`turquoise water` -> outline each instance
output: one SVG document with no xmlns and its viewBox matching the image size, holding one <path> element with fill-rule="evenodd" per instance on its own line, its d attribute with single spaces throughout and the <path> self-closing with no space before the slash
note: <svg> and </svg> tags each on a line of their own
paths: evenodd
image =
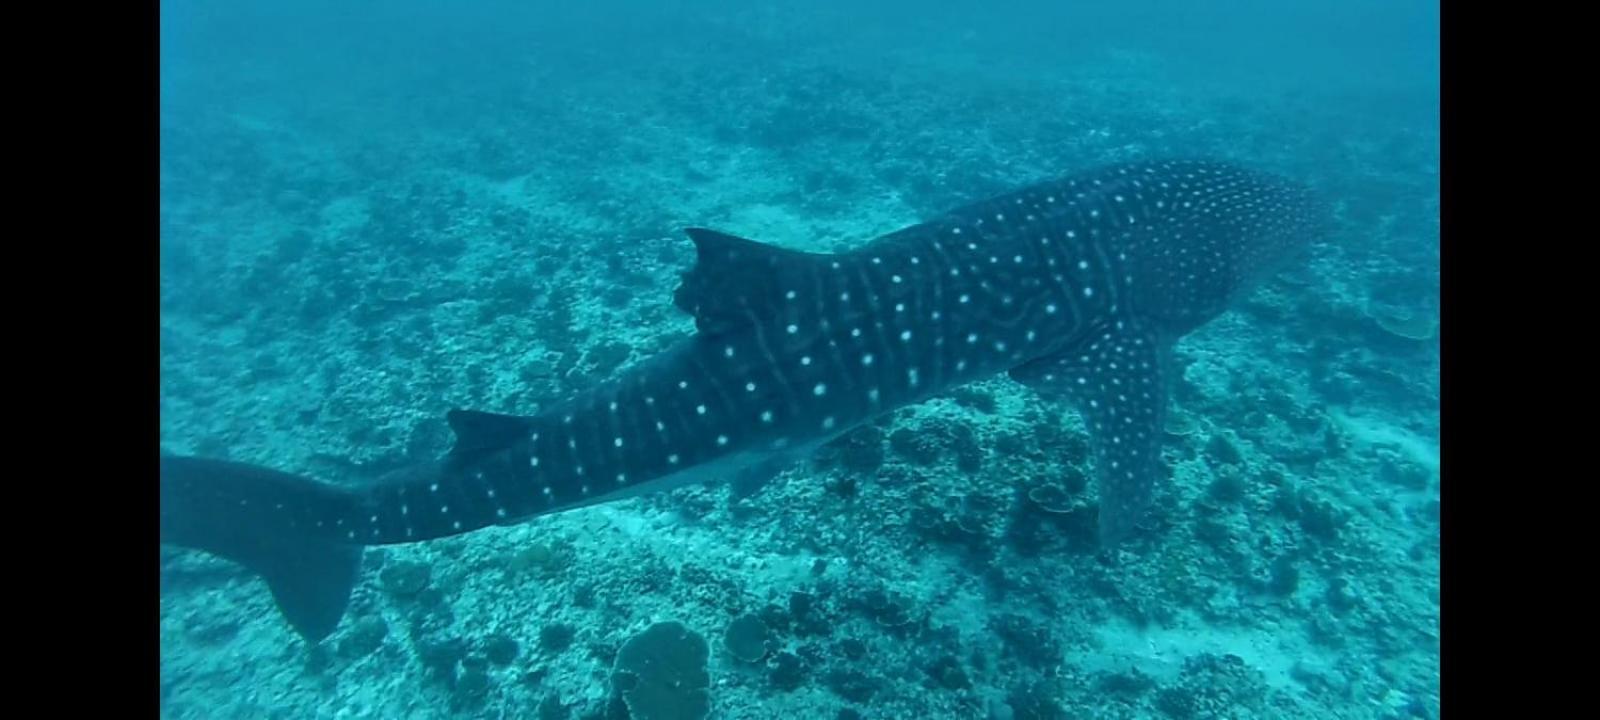
<svg viewBox="0 0 1600 720">
<path fill-rule="evenodd" d="M 796 249 L 840 251 L 972 200 L 1107 162 L 1168 156 L 1219 157 L 1273 169 L 1316 186 L 1336 208 L 1337 230 L 1306 260 L 1179 344 L 1160 534 L 1138 552 L 1096 553 L 1073 512 L 1017 496 L 1046 478 L 1075 489 L 1088 464 L 1081 418 L 1004 378 L 976 383 L 851 433 L 764 486 L 693 486 L 431 542 L 371 549 L 349 610 L 335 634 L 312 648 L 283 622 L 260 580 L 220 559 L 170 547 L 162 553 L 161 673 L 163 718 L 669 717 L 614 681 L 653 623 L 678 622 L 689 636 L 681 664 L 704 670 L 705 706 L 714 718 L 981 718 L 1432 718 L 1438 716 L 1438 89 L 1436 8 L 1420 3 L 968 3 L 669 3 L 335 2 L 163 3 L 161 114 L 162 447 L 173 452 L 237 460 L 347 482 L 447 451 L 449 408 L 525 414 L 617 373 L 694 330 L 670 296 L 694 255 L 680 228 L 704 225 Z M 1093 488 L 1080 488 L 1061 503 L 1092 507 Z"/>
</svg>

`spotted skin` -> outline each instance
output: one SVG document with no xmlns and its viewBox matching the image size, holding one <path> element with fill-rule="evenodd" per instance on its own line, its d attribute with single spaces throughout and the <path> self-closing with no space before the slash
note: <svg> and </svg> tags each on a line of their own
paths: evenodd
<svg viewBox="0 0 1600 720">
<path fill-rule="evenodd" d="M 373 545 L 421 541 L 650 491 L 693 479 L 702 467 L 748 465 L 777 453 L 807 448 L 882 414 L 972 381 L 1007 373 L 1047 398 L 1069 401 L 1085 416 L 1091 435 L 1104 543 L 1119 542 L 1143 522 L 1161 476 L 1160 443 L 1170 349 L 1179 338 L 1223 312 L 1237 296 L 1325 228 L 1325 211 L 1309 192 L 1282 179 L 1221 163 L 1172 161 L 1117 165 L 1034 186 L 964 207 L 837 255 L 796 252 L 704 229 L 688 230 L 699 255 L 675 294 L 674 303 L 695 318 L 697 333 L 659 356 L 536 417 L 456 411 L 449 416 L 459 444 L 443 462 L 395 480 L 341 493 L 298 494 L 289 488 L 256 504 L 259 512 L 277 513 L 283 527 L 347 542 Z"/>
</svg>

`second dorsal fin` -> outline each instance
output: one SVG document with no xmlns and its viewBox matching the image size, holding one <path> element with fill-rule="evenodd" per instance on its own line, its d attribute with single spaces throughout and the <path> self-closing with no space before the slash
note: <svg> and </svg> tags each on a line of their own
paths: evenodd
<svg viewBox="0 0 1600 720">
<path fill-rule="evenodd" d="M 462 461 L 486 453 L 500 450 L 529 432 L 531 428 L 531 419 L 527 417 L 457 409 L 447 413 L 447 421 L 457 440 L 450 454 L 453 460 Z"/>
</svg>

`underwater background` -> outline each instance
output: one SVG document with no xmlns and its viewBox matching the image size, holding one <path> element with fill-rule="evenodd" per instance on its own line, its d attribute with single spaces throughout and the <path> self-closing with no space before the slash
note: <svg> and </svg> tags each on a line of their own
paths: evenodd
<svg viewBox="0 0 1600 720">
<path fill-rule="evenodd" d="M 1113 161 L 1177 156 L 1229 159 L 1309 182 L 1336 207 L 1337 230 L 1303 262 L 1179 344 L 1160 534 L 1146 549 L 1110 560 L 1096 549 L 1083 422 L 1003 377 L 973 384 L 849 433 L 766 486 L 692 486 L 430 542 L 368 549 L 363 577 L 338 632 L 314 648 L 291 631 L 258 578 L 218 558 L 168 547 L 161 550 L 160 710 L 163 718 L 982 718 L 1433 718 L 1439 715 L 1439 164 L 1438 5 L 1414 0 L 974 2 L 294 1 L 162 2 L 160 132 L 161 447 L 351 483 L 449 450 L 449 408 L 524 414 L 603 379 L 690 334 L 694 325 L 669 300 L 694 251 L 680 229 L 697 224 L 800 250 L 840 251 L 970 201 Z M 620 671 L 648 676 L 645 690 L 613 682 Z"/>
</svg>

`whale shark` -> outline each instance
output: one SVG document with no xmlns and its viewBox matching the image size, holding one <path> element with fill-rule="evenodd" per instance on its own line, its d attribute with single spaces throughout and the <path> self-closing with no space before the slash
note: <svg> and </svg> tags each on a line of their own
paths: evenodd
<svg viewBox="0 0 1600 720">
<path fill-rule="evenodd" d="M 1080 412 L 1088 429 L 1101 545 L 1114 548 L 1146 526 L 1164 472 L 1161 450 L 1174 343 L 1220 314 L 1328 230 L 1329 210 L 1309 187 L 1270 173 L 1210 160 L 1161 160 L 1114 164 L 1036 184 L 949 211 L 839 253 L 805 252 L 696 226 L 685 231 L 697 255 L 673 294 L 673 303 L 694 320 L 695 333 L 659 354 L 532 415 L 513 415 L 458 409 L 446 414 L 456 442 L 445 456 L 361 485 L 339 485 L 244 464 L 166 454 L 161 459 L 162 540 L 239 561 L 265 579 L 289 623 L 310 641 L 320 640 L 336 627 L 359 571 L 359 547 L 426 541 L 735 473 L 765 472 L 883 414 L 979 380 L 1006 375 L 1059 406 Z"/>
</svg>

